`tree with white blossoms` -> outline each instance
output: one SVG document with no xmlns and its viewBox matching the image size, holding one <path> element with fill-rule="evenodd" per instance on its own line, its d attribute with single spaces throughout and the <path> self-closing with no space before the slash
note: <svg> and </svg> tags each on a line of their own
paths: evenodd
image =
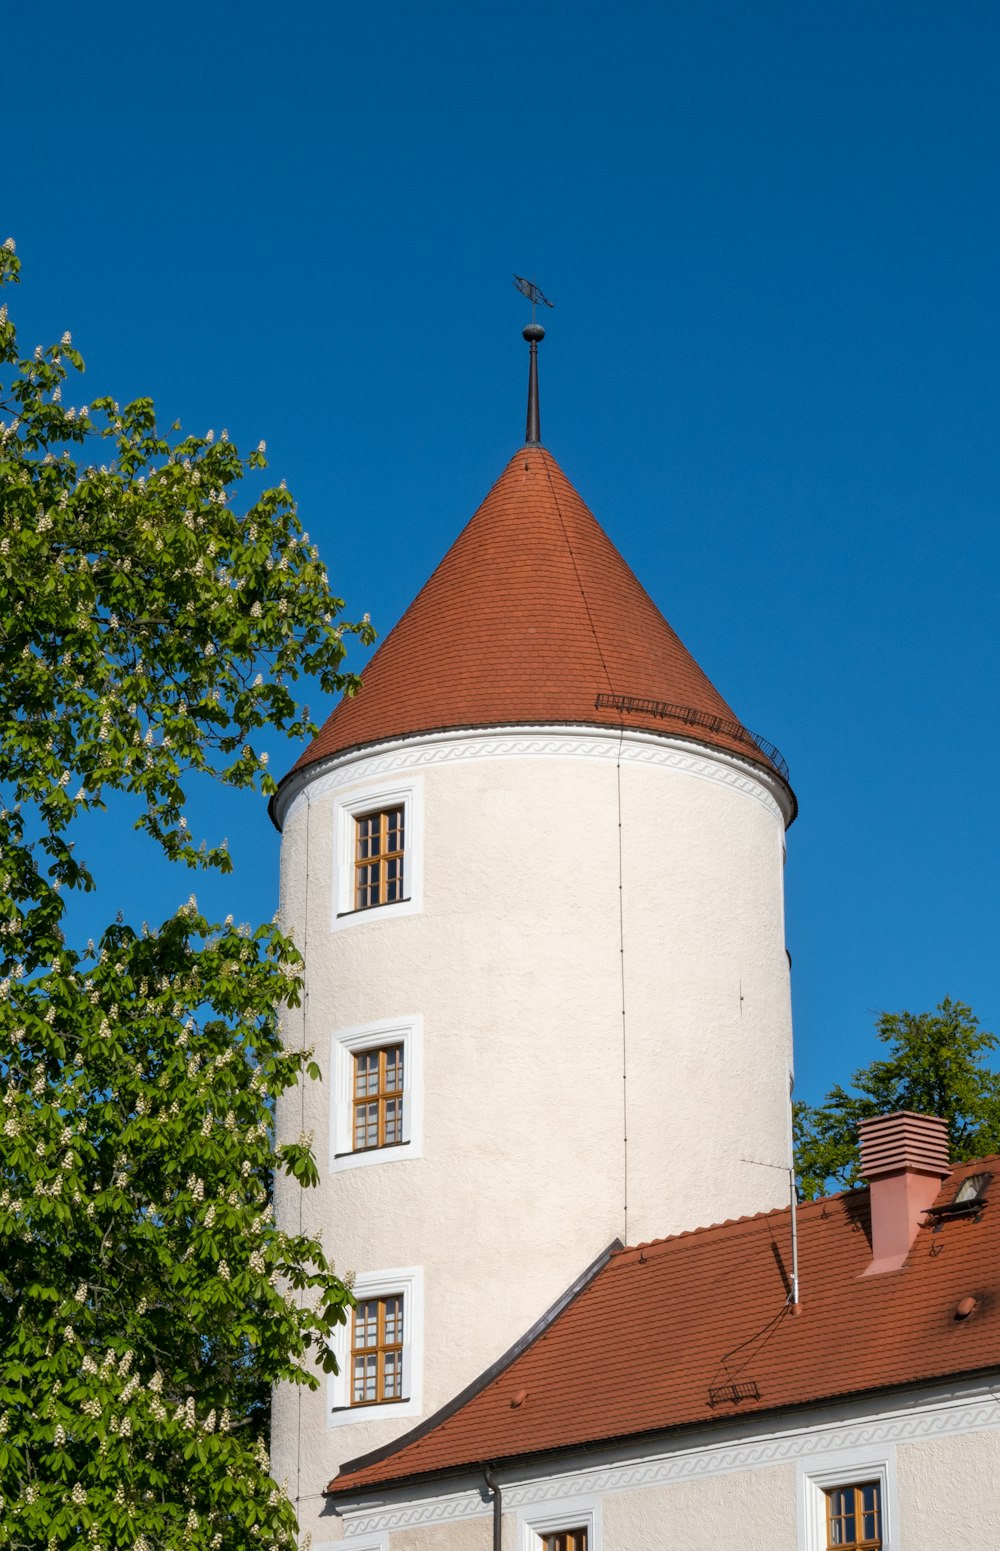
<svg viewBox="0 0 1000 1551">
<path fill-rule="evenodd" d="M 315 1068 L 307 1053 L 282 1049 L 277 1009 L 298 1000 L 300 957 L 277 926 L 212 925 L 191 902 L 153 931 L 118 921 L 81 951 L 68 942 L 67 896 L 95 885 L 71 838 L 76 816 L 101 810 L 109 793 L 131 794 L 140 828 L 176 862 L 229 871 L 227 848 L 194 838 L 183 814 L 189 773 L 212 775 L 228 787 L 274 790 L 253 737 L 258 728 L 300 737 L 315 730 L 289 686 L 308 673 L 328 692 L 353 687 L 342 669 L 345 630 L 370 640 L 370 625 L 335 623 L 342 606 L 283 486 L 262 492 L 242 517 L 229 504 L 242 475 L 265 466 L 263 445 L 244 460 L 227 437 L 161 435 L 149 400 L 68 405 L 63 389 L 84 367 L 70 338 L 21 358 L 6 306 L 0 312 L 0 1077 L 0 1548 L 160 1551 L 294 1546 L 295 1514 L 269 1472 L 264 1433 L 267 1386 L 284 1379 L 315 1386 L 351 1297 L 314 1238 L 277 1231 L 269 1207 L 271 1170 L 282 1167 L 306 1186 L 317 1177 L 307 1138 L 274 1151 L 273 1101 Z M 19 278 L 11 242 L 0 251 L 0 285 Z"/>
</svg>

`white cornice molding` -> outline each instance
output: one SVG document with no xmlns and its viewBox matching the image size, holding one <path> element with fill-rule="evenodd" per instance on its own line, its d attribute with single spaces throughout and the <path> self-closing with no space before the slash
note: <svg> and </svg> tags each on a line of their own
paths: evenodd
<svg viewBox="0 0 1000 1551">
<path fill-rule="evenodd" d="M 421 768 L 478 759 L 538 758 L 586 759 L 634 764 L 664 769 L 720 784 L 763 805 L 785 829 L 793 817 L 788 788 L 759 765 L 694 740 L 627 729 L 621 734 L 605 727 L 529 725 L 493 729 L 446 731 L 386 741 L 312 764 L 285 781 L 274 799 L 274 815 L 279 828 L 299 809 L 308 786 L 311 801 L 351 785 L 390 778 Z"/>
<path fill-rule="evenodd" d="M 841 1455 L 847 1450 L 868 1450 L 1000 1428 L 1000 1392 L 992 1387 L 971 1398 L 901 1401 L 895 1408 L 878 1411 L 871 1407 L 864 1416 L 838 1422 L 824 1421 L 750 1434 L 752 1420 L 742 1424 L 743 1437 L 708 1443 L 704 1431 L 675 1449 L 656 1451 L 586 1467 L 502 1481 L 504 1511 L 599 1494 L 681 1482 L 802 1461 L 819 1470 L 827 1456 Z M 430 1495 L 430 1484 L 414 1486 L 408 1498 L 404 1489 L 397 1489 L 377 1503 L 370 1501 L 379 1488 L 372 1488 L 366 1505 L 360 1497 L 340 1508 L 345 1537 L 352 1540 L 379 1532 L 481 1517 L 493 1511 L 485 1493 L 471 1484 L 454 1493 Z"/>
</svg>

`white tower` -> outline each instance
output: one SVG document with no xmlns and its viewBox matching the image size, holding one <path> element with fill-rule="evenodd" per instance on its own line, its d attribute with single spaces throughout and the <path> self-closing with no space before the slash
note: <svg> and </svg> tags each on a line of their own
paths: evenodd
<svg viewBox="0 0 1000 1551">
<path fill-rule="evenodd" d="M 342 1375 L 315 1395 L 283 1391 L 275 1397 L 273 1462 L 318 1540 L 337 1538 L 320 1494 L 343 1463 L 392 1441 L 443 1406 L 516 1342 L 615 1239 L 635 1242 L 786 1203 L 791 1019 L 783 920 L 784 835 L 796 807 L 779 754 L 747 732 L 689 655 L 549 453 L 540 446 L 534 370 L 526 442 L 365 671 L 360 695 L 342 702 L 279 790 L 272 809 L 282 832 L 282 915 L 306 959 L 307 1003 L 287 1019 L 287 1040 L 314 1046 L 324 1074 L 278 1114 L 284 1136 L 312 1129 L 323 1183 L 304 1197 L 305 1229 L 321 1226 L 340 1267 L 356 1270 L 359 1308 L 340 1350 Z M 298 1222 L 299 1192 L 279 1188 L 278 1210 Z"/>
</svg>

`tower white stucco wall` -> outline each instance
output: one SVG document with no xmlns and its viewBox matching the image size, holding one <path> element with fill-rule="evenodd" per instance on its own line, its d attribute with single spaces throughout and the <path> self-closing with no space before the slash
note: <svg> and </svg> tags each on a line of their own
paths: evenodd
<svg viewBox="0 0 1000 1551">
<path fill-rule="evenodd" d="M 309 1193 L 279 1182 L 277 1212 L 322 1233 L 340 1268 L 368 1274 L 405 1266 L 422 1272 L 423 1360 L 419 1413 L 386 1406 L 330 1415 L 331 1391 L 279 1393 L 275 1400 L 273 1463 L 297 1503 L 303 1528 L 316 1527 L 321 1489 L 344 1461 L 387 1443 L 442 1406 L 517 1340 L 615 1237 L 635 1242 L 786 1203 L 791 1026 L 782 883 L 787 790 L 758 766 L 686 740 L 572 727 L 443 734 L 382 745 L 315 767 L 283 792 L 282 914 L 306 960 L 307 1000 L 287 1016 L 286 1039 L 313 1046 L 325 1078 L 287 1100 L 277 1118 L 283 1137 L 312 1130 L 323 1183 Z M 337 1033 L 391 1019 L 419 1019 L 423 1049 L 422 1143 L 418 1157 L 391 1151 L 362 1167 L 329 1167 Z M 404 786 L 411 793 L 415 818 L 406 845 L 423 870 L 419 908 L 399 914 L 377 908 L 336 920 L 336 854 L 345 801 L 373 805 Z"/>
</svg>

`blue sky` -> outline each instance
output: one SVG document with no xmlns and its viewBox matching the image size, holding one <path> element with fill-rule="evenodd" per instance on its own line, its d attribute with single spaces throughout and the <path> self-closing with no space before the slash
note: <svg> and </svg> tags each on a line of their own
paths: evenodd
<svg viewBox="0 0 1000 1551">
<path fill-rule="evenodd" d="M 452 3 L 198 7 L 69 7 L 42 26 L 23 6 L 5 19 L 5 54 L 17 67 L 0 213 L 26 265 L 17 312 L 26 346 L 71 331 L 88 360 L 87 394 L 154 395 L 163 419 L 268 444 L 274 478 L 286 477 L 351 614 L 368 610 L 384 634 L 449 545 L 523 436 L 524 315 L 510 272 L 533 274 L 556 303 L 542 350 L 542 437 L 740 718 L 782 747 L 801 803 L 786 874 L 800 1094 L 813 1098 L 876 1052 L 870 1026 L 878 1008 L 922 1010 L 947 995 L 971 1001 L 986 1026 L 1000 1029 L 997 583 L 1000 576 L 998 78 L 1000 15 L 991 3 L 781 0 L 489 6 Z M 217 796 L 204 808 L 214 833 L 228 832 L 238 866 L 233 883 L 195 886 L 206 904 L 266 918 L 275 899 L 277 842 L 255 803 Z M 95 831 L 107 887 L 102 914 L 159 918 L 190 892 L 190 877 L 161 876 L 138 838 Z"/>
</svg>

